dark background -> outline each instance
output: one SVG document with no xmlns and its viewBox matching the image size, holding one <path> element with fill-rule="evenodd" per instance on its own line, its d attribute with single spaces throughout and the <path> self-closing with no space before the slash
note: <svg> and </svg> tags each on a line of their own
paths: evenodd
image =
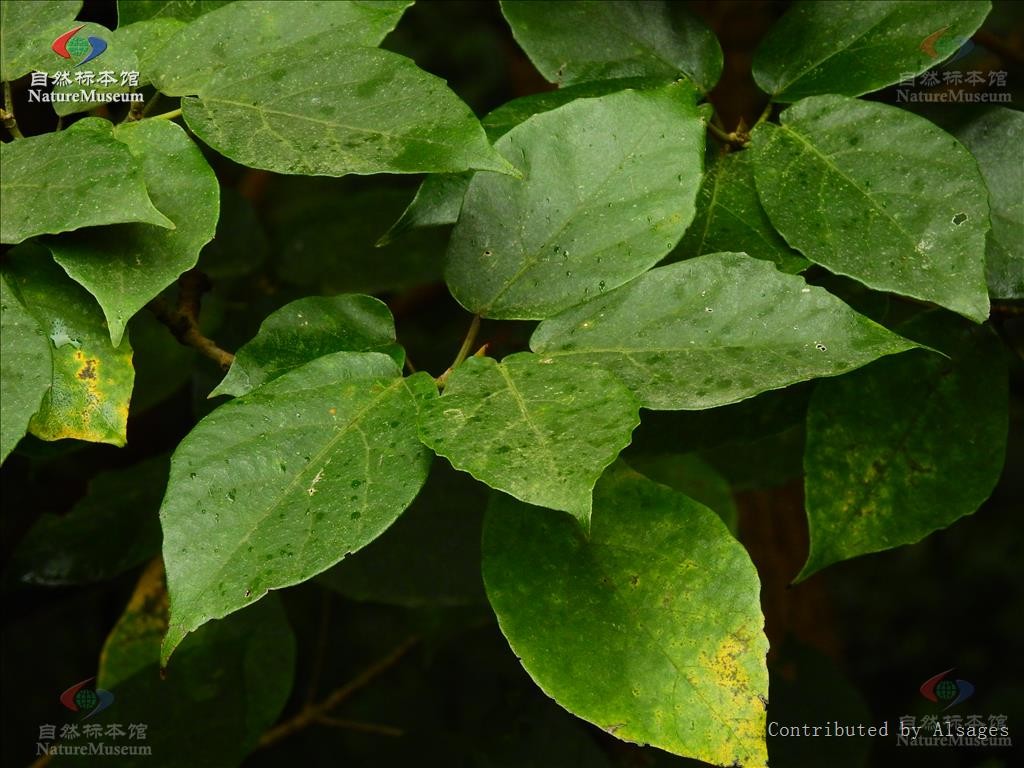
<svg viewBox="0 0 1024 768">
<path fill-rule="evenodd" d="M 733 482 L 741 512 L 739 534 L 761 572 L 772 676 L 769 719 L 787 723 L 888 723 L 893 732 L 902 714 L 924 715 L 939 710 L 917 692 L 923 680 L 951 667 L 977 689 L 954 713 L 1006 716 L 1014 740 L 1022 738 L 1024 610 L 1019 530 L 1024 501 L 1024 373 L 1018 358 L 1011 365 L 1011 433 L 1004 475 L 991 499 L 974 514 L 918 544 L 832 566 L 796 588 L 787 586 L 807 554 L 800 468 L 803 415 L 810 384 L 701 414 L 645 414 L 632 449 L 699 450 Z M 338 716 L 395 726 L 404 736 L 361 733 L 345 728 L 313 727 L 249 757 L 246 765 L 403 766 L 663 766 L 696 764 L 623 744 L 561 710 L 533 685 L 508 648 L 486 605 L 414 610 L 354 601 L 311 582 L 282 593 L 297 636 L 299 657 L 289 715 L 311 695 L 324 695 L 415 632 L 425 638 L 421 646 L 345 704 Z M 382 254 L 371 247 L 413 194 L 417 178 L 387 177 L 332 179 L 287 178 L 243 168 L 208 152 L 222 183 L 254 206 L 256 222 L 239 215 L 223 221 L 217 253 L 203 254 L 213 287 L 203 303 L 203 326 L 226 349 L 237 349 L 273 309 L 304 295 L 354 290 L 378 293 L 396 314 L 400 339 L 419 368 L 439 374 L 452 357 L 468 320 L 438 281 L 446 232 L 421 233 Z M 126 604 L 139 569 L 98 584 L 47 588 L 23 584 L 9 567 L 23 537 L 42 513 L 69 511 L 96 473 L 169 452 L 211 406 L 204 397 L 220 378 L 215 365 L 179 348 L 163 329 L 144 316 L 132 325 L 139 379 L 125 448 L 26 439 L 0 472 L 3 586 L 2 637 L 2 757 L 4 765 L 31 764 L 39 723 L 64 722 L 57 695 L 72 683 L 94 674 L 102 642 Z M 550 88 L 517 47 L 494 2 L 418 2 L 384 43 L 442 78 L 480 115 L 514 97 Z M 698 2 L 691 5 L 716 32 L 725 51 L 725 74 L 711 97 L 727 128 L 754 121 L 765 103 L 749 75 L 751 54 L 787 2 Z M 776 739 L 769 742 L 772 766 L 949 766 L 1009 768 L 1010 749 L 896 748 L 894 734 L 887 739 Z M 1017 108 L 1024 69 L 1021 6 L 998 2 L 962 68 L 1008 70 Z M 485 323 L 480 337 L 497 357 L 526 347 L 528 324 Z M 19 103 L 18 118 L 26 135 L 53 129 L 49 107 Z M 114 3 L 86 0 L 82 18 L 115 27 Z M 1000 335 L 1021 350 L 1021 319 L 995 319 Z M 839 286 L 867 303 L 879 298 L 862 289 Z M 869 97 L 893 103 L 892 89 Z"/>
</svg>

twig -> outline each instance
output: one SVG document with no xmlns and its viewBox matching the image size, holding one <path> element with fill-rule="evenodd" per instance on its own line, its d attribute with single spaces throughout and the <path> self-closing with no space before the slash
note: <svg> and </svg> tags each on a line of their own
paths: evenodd
<svg viewBox="0 0 1024 768">
<path fill-rule="evenodd" d="M 15 118 L 11 86 L 9 82 L 4 81 L 3 86 L 3 107 L 0 111 L 0 120 L 11 136 L 15 139 L 20 139 L 24 138 L 18 126 Z"/>
<path fill-rule="evenodd" d="M 202 293 L 209 289 L 209 284 L 205 275 L 194 269 L 183 274 L 179 280 L 180 291 L 177 306 L 173 307 L 164 299 L 159 297 L 150 301 L 147 306 L 163 324 L 167 326 L 179 343 L 192 347 L 215 362 L 225 371 L 229 368 L 234 359 L 234 355 L 218 346 L 215 342 L 204 335 L 200 329 L 198 322 Z"/>
<path fill-rule="evenodd" d="M 320 724 L 380 735 L 395 737 L 400 737 L 404 735 L 404 731 L 396 727 L 385 725 L 324 716 L 320 716 L 316 718 L 316 722 Z"/>
<path fill-rule="evenodd" d="M 177 109 L 151 116 L 150 120 L 151 119 L 160 119 L 171 120 L 181 116 L 182 112 L 181 108 Z"/>
<path fill-rule="evenodd" d="M 479 315 L 474 315 L 473 319 L 455 359 L 445 372 L 435 380 L 439 387 L 443 388 L 448 377 L 454 369 L 458 367 L 467 358 L 479 331 L 481 319 Z"/>
<path fill-rule="evenodd" d="M 420 642 L 420 637 L 413 635 L 405 640 L 389 653 L 368 667 L 347 683 L 335 690 L 319 703 L 308 704 L 294 716 L 265 732 L 258 742 L 258 747 L 267 747 L 315 723 L 323 721 L 327 714 L 356 692 L 367 685 L 380 675 L 394 666 L 413 648 Z M 361 724 L 367 726 L 372 724 Z"/>
</svg>

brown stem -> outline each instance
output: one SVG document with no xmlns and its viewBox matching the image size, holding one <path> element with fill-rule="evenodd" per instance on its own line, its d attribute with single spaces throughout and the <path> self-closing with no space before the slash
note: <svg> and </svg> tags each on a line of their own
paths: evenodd
<svg viewBox="0 0 1024 768">
<path fill-rule="evenodd" d="M 209 283 L 205 275 L 194 269 L 183 274 L 179 280 L 179 294 L 177 306 L 173 306 L 161 297 L 152 300 L 147 306 L 170 331 L 181 344 L 195 348 L 202 354 L 215 362 L 225 371 L 229 368 L 234 359 L 234 355 L 218 346 L 215 342 L 204 335 L 200 329 L 198 321 L 202 294 L 209 289 Z"/>
<path fill-rule="evenodd" d="M 351 680 L 335 690 L 320 702 L 308 704 L 294 716 L 265 732 L 259 740 L 258 747 L 269 746 L 315 723 L 322 723 L 331 711 L 356 692 L 367 685 L 380 675 L 394 666 L 413 648 L 420 642 L 420 638 L 414 635 L 409 637 L 389 653 L 368 667 Z M 377 732 L 388 726 L 375 726 L 363 723 L 359 725 L 361 729 L 376 728 Z M 353 721 L 334 721 L 329 724 L 347 723 L 346 727 L 354 727 Z"/>
<path fill-rule="evenodd" d="M 385 725 L 325 716 L 320 716 L 315 719 L 318 724 L 326 725 L 351 730 L 387 736 L 399 737 L 405 733 L 400 729 L 396 727 Z"/>
<path fill-rule="evenodd" d="M 3 107 L 0 111 L 0 121 L 14 139 L 22 139 L 24 137 L 19 128 L 15 118 L 12 93 L 10 83 L 5 81 L 3 84 Z"/>
</svg>

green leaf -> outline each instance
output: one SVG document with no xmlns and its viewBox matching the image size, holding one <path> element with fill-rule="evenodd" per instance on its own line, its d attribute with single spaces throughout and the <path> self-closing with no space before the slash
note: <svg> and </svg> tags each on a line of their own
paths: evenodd
<svg viewBox="0 0 1024 768">
<path fill-rule="evenodd" d="M 547 80 L 563 85 L 584 81 L 639 76 L 677 77 L 684 74 L 705 91 L 712 89 L 722 72 L 723 54 L 715 35 L 681 4 L 668 2 L 607 0 L 597 3 L 580 0 L 560 0 L 553 2 L 502 0 L 501 7 L 517 41 Z"/>
<path fill-rule="evenodd" d="M 351 0 L 344 2 L 329 0 L 310 0 L 282 3 L 277 0 L 251 0 L 232 3 L 199 16 L 169 42 L 155 62 L 154 81 L 159 91 L 172 97 L 205 93 L 205 86 L 223 70 L 233 67 L 244 73 L 248 67 L 266 75 L 265 89 L 285 93 L 300 80 L 305 87 L 319 80 L 322 73 L 293 57 L 300 51 L 313 52 L 313 59 L 331 49 L 348 50 L 357 46 L 376 46 L 395 26 L 411 0 Z M 281 78 L 290 71 L 293 83 Z"/>
<path fill-rule="evenodd" d="M 124 143 L 142 166 L 145 181 L 152 199 L 176 226 L 172 230 L 145 224 L 125 224 L 76 232 L 45 240 L 56 260 L 70 275 L 94 295 L 103 309 L 113 343 L 118 344 L 129 319 L 147 303 L 197 262 L 200 250 L 214 236 L 219 210 L 219 183 L 198 148 L 181 127 L 166 120 L 145 120 L 116 126 L 114 136 Z"/>
<path fill-rule="evenodd" d="M 42 398 L 50 386 L 51 370 L 50 343 L 44 331 L 3 276 L 0 276 L 0 389 L 0 398 L 3 404 L 3 417 L 0 421 L 0 464 L 4 461 L 25 434 L 31 417 L 39 410 Z"/>
<path fill-rule="evenodd" d="M 136 567 L 159 553 L 161 540 L 158 512 L 168 475 L 168 457 L 164 455 L 149 459 L 124 469 L 101 472 L 91 480 L 85 494 L 66 515 L 42 514 L 14 552 L 8 571 L 15 578 L 25 583 L 53 586 L 92 583 L 105 580 Z"/>
<path fill-rule="evenodd" d="M 980 27 L 991 7 L 989 2 L 936 0 L 910 3 L 899 0 L 875 0 L 871 2 L 841 1 L 796 3 L 771 30 L 754 55 L 753 72 L 757 84 L 777 101 L 792 102 L 808 96 L 830 93 L 857 96 L 899 82 L 911 74 L 918 75 L 949 57 Z"/>
<path fill-rule="evenodd" d="M 440 79 L 421 70 L 410 60 L 386 50 L 342 47 L 331 36 L 327 35 L 282 50 L 254 64 L 248 60 L 224 69 L 204 86 L 199 99 L 187 98 L 182 101 L 183 114 L 190 128 L 215 150 L 242 164 L 281 173 L 339 176 L 350 174 L 445 172 L 479 169 L 508 173 L 512 167 L 491 148 L 480 125 L 470 109 Z"/>
<path fill-rule="evenodd" d="M 986 276 L 990 297 L 1006 299 L 1024 299 L 1024 175 L 1021 171 L 1019 148 L 1024 144 L 1024 113 L 1003 107 L 992 106 L 979 113 L 972 111 L 973 118 L 962 123 L 950 132 L 969 149 L 977 161 L 988 188 L 991 222 L 986 255 Z"/>
<path fill-rule="evenodd" d="M 138 62 L 136 69 L 139 73 L 138 84 L 144 86 L 151 83 L 157 59 L 170 40 L 187 25 L 184 21 L 171 17 L 157 17 L 152 19 L 119 26 L 111 35 L 114 42 L 125 45 L 135 52 Z"/>
<path fill-rule="evenodd" d="M 180 20 L 184 22 L 193 20 L 204 14 L 230 3 L 230 0 L 117 0 L 118 30 L 128 25 L 152 19 L 157 20 Z"/>
<path fill-rule="evenodd" d="M 614 376 L 598 369 L 548 361 L 526 352 L 507 357 L 500 363 L 485 357 L 471 357 L 449 374 L 442 397 L 425 402 L 420 413 L 420 437 L 433 450 L 479 480 L 524 501 L 570 512 L 587 528 L 590 520 L 592 488 L 602 472 L 629 443 L 630 435 L 639 422 L 637 401 Z"/>
<path fill-rule="evenodd" d="M 612 369 L 637 395 L 645 407 L 655 409 L 702 409 L 736 402 L 765 391 L 817 377 L 838 375 L 885 355 L 901 352 L 917 346 L 858 314 L 823 289 L 809 285 L 800 277 L 779 273 L 773 265 L 738 254 L 710 254 L 652 270 L 622 288 L 541 323 L 531 338 L 531 348 L 545 358 L 574 360 Z"/>
<path fill-rule="evenodd" d="M 413 198 L 400 217 L 376 243 L 378 247 L 386 246 L 410 230 L 453 224 L 458 220 L 465 195 L 473 173 L 465 172 L 457 174 L 430 174 L 424 179 Z"/>
<path fill-rule="evenodd" d="M 656 87 L 668 85 L 664 79 L 641 78 L 626 78 L 615 80 L 588 82 L 552 91 L 533 94 L 510 101 L 489 113 L 481 121 L 489 140 L 494 141 L 535 114 L 549 111 L 580 98 L 601 96 L 630 88 Z M 386 245 L 412 229 L 453 224 L 457 222 L 472 173 L 458 174 L 432 174 L 425 178 L 415 196 L 399 219 L 378 241 L 378 245 Z"/>
<path fill-rule="evenodd" d="M 190 768 L 198 765 L 237 766 L 254 747 L 263 733 L 279 716 L 291 691 L 295 662 L 295 640 L 280 602 L 275 595 L 238 614 L 203 628 L 185 641 L 166 675 L 161 674 L 159 663 L 160 639 L 167 625 L 167 600 L 158 560 L 144 574 L 124 612 L 107 639 L 101 655 L 97 686 L 115 694 L 115 704 L 88 721 L 107 725 L 118 721 L 124 731 L 127 718 L 147 725 L 145 745 L 151 747 L 152 754 L 118 756 L 113 764 L 144 768 L 156 759 L 166 768 Z M 71 764 L 86 766 L 96 763 L 95 756 L 82 755 Z"/>
<path fill-rule="evenodd" d="M 173 457 L 168 491 L 161 512 L 173 621 L 163 644 L 162 659 L 166 660 L 185 635 L 211 619 L 219 618 L 261 598 L 268 591 L 307 580 L 378 537 L 410 503 L 426 479 L 431 455 L 417 440 L 414 399 L 436 396 L 434 384 L 425 373 L 402 380 L 396 363 L 384 354 L 340 352 L 317 359 L 219 408 L 202 420 L 180 444 Z"/>
<path fill-rule="evenodd" d="M 483 571 L 487 594 L 510 645 L 536 683 L 566 709 L 619 737 L 711 763 L 755 768 L 767 766 L 764 739 L 768 678 L 757 572 L 746 553 L 713 512 L 681 494 L 617 466 L 597 484 L 592 530 L 588 539 L 567 518 L 496 495 L 486 517 L 483 541 Z"/>
<path fill-rule="evenodd" d="M 103 99 L 105 94 L 126 94 L 132 89 L 121 82 L 122 72 L 139 72 L 138 58 L 128 40 L 117 36 L 104 26 L 90 22 L 79 22 L 68 28 L 81 27 L 75 38 L 83 41 L 96 36 L 108 44 L 101 57 L 78 70 L 79 65 L 88 54 L 84 53 L 76 56 L 70 61 L 51 52 L 47 60 L 35 68 L 51 75 L 60 70 L 69 73 L 72 83 L 65 85 L 53 85 L 54 98 L 62 95 L 73 100 L 52 102 L 52 106 L 57 115 L 62 116 L 93 110 L 105 103 Z M 98 79 L 104 72 L 114 79 L 112 83 L 102 84 Z M 78 82 L 76 77 L 93 75 L 93 82 Z"/>
<path fill-rule="evenodd" d="M 45 66 L 56 56 L 50 47 L 55 37 L 71 29 L 72 23 L 82 6 L 81 0 L 37 0 L 31 3 L 20 0 L 0 0 L 0 80 L 11 82 L 30 72 Z"/>
<path fill-rule="evenodd" d="M 807 415 L 807 442 L 804 456 L 806 505 L 811 541 L 809 557 L 797 581 L 838 561 L 915 542 L 975 511 L 993 490 L 1003 468 L 1008 422 L 1008 386 L 1004 353 L 998 337 L 988 327 L 972 328 L 955 319 L 927 314 L 901 327 L 901 331 L 948 354 L 949 358 L 921 351 L 879 362 L 854 374 L 818 385 Z"/>
<path fill-rule="evenodd" d="M 735 533 L 738 523 L 738 512 L 729 483 L 718 471 L 695 453 L 666 453 L 662 454 L 643 454 L 631 456 L 627 460 L 629 466 L 651 480 L 666 485 L 715 511 L 730 530 Z"/>
<path fill-rule="evenodd" d="M 898 293 L 942 305 L 980 323 L 988 316 L 989 308 L 985 277 L 985 236 L 989 226 L 987 192 L 974 160 L 959 142 L 925 119 L 891 106 L 835 96 L 809 97 L 782 113 L 780 126 L 764 122 L 752 134 L 757 193 L 774 226 L 802 255 L 836 273 L 849 276 L 872 288 Z"/>
<path fill-rule="evenodd" d="M 214 281 L 245 276 L 259 270 L 267 259 L 270 251 L 270 245 L 265 231 L 263 218 L 257 215 L 252 203 L 231 187 L 221 187 L 220 192 L 220 209 L 215 238 L 202 249 L 198 264 L 199 269 Z"/>
<path fill-rule="evenodd" d="M 19 243 L 34 235 L 59 233 L 89 226 L 126 222 L 143 222 L 173 229 L 174 223 L 155 208 L 147 193 L 141 166 L 122 143 L 113 137 L 111 122 L 97 118 L 84 118 L 65 131 L 0 144 L 0 161 L 3 171 L 0 189 L 4 202 L 0 216 L 0 243 Z M 68 164 L 73 157 L 74 171 L 69 170 Z"/>
<path fill-rule="evenodd" d="M 211 392 L 210 396 L 225 395 L 240 396 L 306 363 L 333 352 L 382 352 L 393 358 L 398 365 L 404 364 L 404 352 L 395 340 L 394 321 L 386 305 L 378 299 L 369 296 L 350 294 L 332 297 L 307 297 L 290 303 L 268 316 L 263 322 L 256 336 L 239 349 L 229 371 L 221 383 Z"/>
<path fill-rule="evenodd" d="M 487 489 L 463 473 L 454 471 L 445 461 L 436 461 L 424 487 L 407 511 L 379 538 L 318 577 L 319 582 L 354 600 L 378 602 L 406 607 L 475 605 L 485 601 L 480 574 L 480 537 L 483 512 L 487 504 Z"/>
<path fill-rule="evenodd" d="M 4 276 L 49 338 L 51 361 L 50 388 L 29 425 L 30 432 L 43 440 L 71 438 L 120 446 L 126 443 L 126 423 L 134 376 L 131 344 L 124 338 L 116 348 L 111 344 L 100 308 L 86 291 L 69 279 L 41 247 L 26 244 L 8 253 Z"/>
<path fill-rule="evenodd" d="M 598 98 L 578 100 L 557 109 L 534 116 L 501 138 L 495 147 L 524 171 L 524 180 L 493 174 L 478 174 L 472 179 L 449 248 L 446 278 L 453 295 L 467 309 L 482 316 L 509 319 L 540 319 L 625 283 L 651 267 L 673 248 L 691 220 L 702 168 L 704 125 L 697 113 L 692 86 L 682 82 L 663 89 L 640 92 L 629 90 Z"/>
<path fill-rule="evenodd" d="M 130 406 L 129 416 L 140 414 L 165 400 L 181 389 L 191 380 L 198 357 L 195 348 L 182 345 L 151 312 L 140 312 L 129 323 L 127 334 L 132 341 L 134 351 L 132 363 L 135 370 L 135 379 Z"/>
<path fill-rule="evenodd" d="M 705 174 L 697 199 L 697 212 L 684 237 L 667 258 L 669 263 L 704 254 L 728 251 L 743 252 L 753 257 L 774 262 L 782 272 L 799 273 L 811 265 L 808 261 L 790 248 L 773 227 L 757 196 L 752 165 L 749 152 L 729 152 L 716 158 Z"/>
</svg>

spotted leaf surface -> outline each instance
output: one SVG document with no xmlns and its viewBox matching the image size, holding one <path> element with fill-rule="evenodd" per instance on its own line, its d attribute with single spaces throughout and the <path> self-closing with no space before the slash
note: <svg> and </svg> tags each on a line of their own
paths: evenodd
<svg viewBox="0 0 1024 768">
<path fill-rule="evenodd" d="M 223 405 L 201 421 L 179 445 L 173 457 L 167 495 L 161 509 L 165 558 L 171 599 L 171 623 L 163 645 L 164 661 L 191 630 L 258 600 L 270 590 L 299 583 L 329 567 L 379 536 L 410 503 L 426 479 L 431 457 L 416 435 L 415 398 L 436 395 L 434 384 L 425 374 L 402 379 L 394 359 L 379 353 L 339 352 L 316 359 L 240 398 Z"/>
<path fill-rule="evenodd" d="M 0 424 L 0 462 L 4 461 L 26 432 L 30 419 L 39 408 L 43 397 L 49 388 L 51 377 L 51 355 L 49 338 L 4 277 L 0 276 L 0 388 L 0 397 L 3 403 L 3 418 Z"/>
<path fill-rule="evenodd" d="M 483 541 L 483 569 L 486 591 L 503 633 L 534 682 L 566 709 L 616 736 L 717 765 L 763 768 L 768 764 L 764 739 L 768 679 L 758 576 L 746 552 L 712 511 L 684 495 L 618 466 L 607 472 L 595 489 L 593 522 L 589 538 L 567 518 L 496 495 L 486 517 Z"/>
</svg>

